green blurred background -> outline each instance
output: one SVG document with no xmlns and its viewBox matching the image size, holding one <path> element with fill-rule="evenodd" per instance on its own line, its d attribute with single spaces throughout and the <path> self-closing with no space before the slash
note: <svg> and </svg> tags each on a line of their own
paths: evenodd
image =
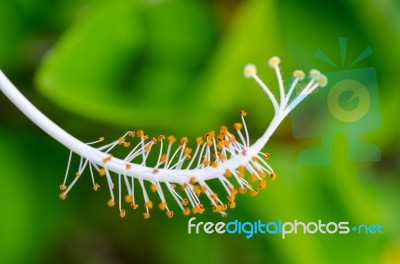
<svg viewBox="0 0 400 264">
<path fill-rule="evenodd" d="M 4 96 L 0 95 L 0 263 L 386 263 L 400 263 L 400 149 L 398 117 L 400 92 L 400 2 L 395 0 L 377 1 L 281 1 L 231 0 L 201 1 L 167 0 L 163 1 L 23 0 L 5 0 L 0 2 L 0 68 L 34 104 L 68 132 L 86 142 L 100 137 L 117 138 L 128 129 L 143 129 L 153 136 L 163 133 L 191 139 L 223 124 L 230 125 L 239 119 L 238 110 L 247 109 L 247 122 L 253 141 L 263 132 L 271 117 L 272 109 L 259 87 L 242 76 L 243 65 L 251 62 L 259 66 L 260 75 L 275 89 L 276 81 L 266 62 L 273 55 L 281 56 L 283 76 L 287 76 L 296 68 L 307 70 L 314 67 L 326 72 L 338 70 L 314 56 L 319 48 L 340 66 L 338 37 L 348 37 L 347 57 L 352 61 L 368 46 L 374 54 L 352 68 L 374 67 L 377 72 L 381 122 L 378 128 L 360 133 L 361 140 L 376 145 L 381 149 L 381 161 L 351 161 L 347 158 L 348 142 L 346 133 L 333 134 L 332 166 L 306 166 L 299 161 L 299 154 L 305 149 L 320 144 L 321 138 L 294 139 L 289 117 L 278 129 L 265 149 L 272 154 L 270 163 L 278 174 L 278 179 L 256 197 L 239 196 L 237 209 L 228 211 L 228 218 L 222 219 L 208 209 L 197 221 L 266 221 L 348 221 L 354 224 L 380 224 L 384 226 L 384 234 L 314 235 L 292 235 L 283 240 L 278 236 L 257 235 L 248 240 L 242 235 L 187 235 L 187 218 L 177 213 L 173 220 L 154 209 L 150 220 L 144 220 L 141 209 L 134 211 L 128 210 L 126 218 L 120 219 L 116 208 L 107 208 L 108 194 L 104 187 L 97 193 L 92 192 L 90 177 L 86 174 L 64 202 L 57 198 L 66 166 L 69 151 L 46 135 L 19 112 Z M 340 69 L 350 69 L 348 63 Z"/>
</svg>

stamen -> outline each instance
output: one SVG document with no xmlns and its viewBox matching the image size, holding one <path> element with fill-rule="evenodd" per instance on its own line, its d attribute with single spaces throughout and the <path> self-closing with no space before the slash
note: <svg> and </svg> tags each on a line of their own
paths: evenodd
<svg viewBox="0 0 400 264">
<path fill-rule="evenodd" d="M 169 136 L 167 149 L 164 153 L 164 135 L 150 139 L 143 130 L 129 131 L 120 137 L 102 146 L 97 147 L 91 146 L 104 141 L 103 137 L 86 144 L 76 139 L 52 122 L 30 103 L 0 71 L 0 90 L 29 118 L 51 136 L 70 149 L 66 170 L 63 182 L 60 186 L 60 198 L 65 199 L 80 177 L 84 177 L 85 168 L 89 167 L 93 190 L 97 191 L 101 187 L 95 180 L 94 170 L 98 172 L 101 178 L 105 176 L 110 194 L 110 198 L 107 203 L 110 207 L 115 206 L 114 188 L 113 177 L 118 176 L 118 206 L 120 218 L 126 217 L 126 212 L 122 206 L 122 197 L 134 209 L 138 209 L 138 204 L 135 200 L 135 179 L 139 182 L 139 187 L 142 191 L 145 210 L 143 214 L 145 219 L 149 219 L 153 203 L 148 194 L 148 189 L 158 194 L 157 202 L 159 209 L 164 210 L 167 218 L 172 218 L 174 213 L 162 190 L 162 184 L 166 185 L 169 192 L 184 215 L 203 213 L 205 209 L 200 200 L 203 193 L 210 200 L 213 211 L 225 216 L 227 208 L 236 208 L 235 196 L 238 192 L 245 193 L 249 190 L 251 196 L 257 195 L 261 189 L 265 189 L 270 181 L 274 181 L 277 177 L 274 171 L 266 160 L 270 158 L 270 154 L 260 152 L 281 122 L 293 109 L 318 87 L 325 87 L 328 83 L 327 77 L 316 70 L 311 70 L 308 82 L 298 95 L 294 96 L 294 91 L 300 82 L 305 79 L 304 71 L 298 70 L 293 72 L 293 80 L 286 94 L 280 69 L 280 57 L 274 57 L 269 60 L 269 64 L 275 72 L 279 89 L 279 99 L 275 96 L 265 83 L 258 77 L 256 67 L 252 64 L 246 65 L 244 69 L 245 77 L 254 79 L 267 95 L 273 106 L 275 113 L 269 125 L 262 136 L 251 145 L 249 132 L 245 121 L 246 111 L 240 110 L 240 123 L 234 123 L 235 134 L 230 133 L 226 126 L 222 126 L 217 136 L 213 130 L 206 134 L 205 138 L 199 137 L 195 140 L 196 147 L 193 151 L 189 144 L 188 138 L 183 137 L 177 147 L 173 145 L 177 139 L 173 136 Z M 220 183 L 228 195 L 226 201 L 211 189 L 207 182 L 214 179 Z M 72 181 L 67 185 L 68 177 L 71 165 L 72 153 L 76 153 L 80 159 L 77 171 Z M 112 151 L 118 146 L 127 148 L 131 146 L 131 139 L 134 146 L 126 157 L 121 159 L 112 155 Z M 155 145 L 159 142 L 160 148 L 155 159 L 151 158 Z M 144 181 L 150 182 L 150 188 L 145 186 Z M 128 142 L 127 137 L 131 138 Z"/>
<path fill-rule="evenodd" d="M 279 88 L 281 101 L 280 106 L 282 108 L 284 104 L 285 100 L 285 96 L 283 80 L 281 74 L 279 66 L 280 62 L 280 58 L 276 56 L 270 59 L 269 62 L 270 67 L 272 67 L 275 71 L 277 77 Z"/>
</svg>

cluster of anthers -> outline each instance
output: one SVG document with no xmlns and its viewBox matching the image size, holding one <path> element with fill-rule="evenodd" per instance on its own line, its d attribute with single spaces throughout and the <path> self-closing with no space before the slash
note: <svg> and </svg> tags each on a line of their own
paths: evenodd
<svg viewBox="0 0 400 264">
<path fill-rule="evenodd" d="M 0 89 L 29 118 L 51 136 L 71 150 L 64 181 L 60 186 L 60 198 L 65 199 L 70 191 L 81 177 L 85 170 L 89 170 L 95 192 L 101 187 L 95 180 L 95 174 L 105 178 L 111 197 L 107 203 L 111 207 L 116 205 L 115 189 L 118 189 L 118 205 L 121 218 L 126 216 L 126 212 L 122 205 L 123 201 L 130 204 L 131 209 L 137 209 L 140 203 L 135 195 L 135 191 L 141 190 L 144 204 L 144 218 L 149 218 L 153 203 L 154 196 L 158 196 L 158 206 L 170 219 L 174 214 L 167 202 L 167 196 L 171 196 L 184 215 L 203 213 L 205 209 L 202 202 L 209 201 L 214 211 L 225 215 L 227 208 L 235 208 L 235 194 L 249 191 L 252 196 L 257 195 L 260 189 L 267 188 L 267 179 L 274 180 L 276 175 L 267 161 L 271 154 L 260 152 L 282 120 L 309 94 L 317 88 L 327 85 L 327 78 L 317 70 L 310 70 L 310 80 L 298 94 L 293 95 L 295 88 L 305 77 L 304 71 L 296 70 L 293 74 L 293 80 L 287 91 L 284 86 L 279 66 L 280 60 L 277 56 L 269 59 L 269 64 L 276 74 L 279 88 L 279 101 L 267 86 L 257 75 L 256 67 L 251 64 L 245 66 L 244 75 L 255 80 L 266 93 L 272 103 L 275 113 L 265 132 L 254 144 L 250 144 L 249 134 L 245 122 L 246 111 L 240 111 L 241 121 L 234 124 L 235 135 L 228 131 L 226 126 L 221 127 L 219 133 L 212 131 L 196 139 L 196 146 L 194 150 L 188 146 L 188 139 L 184 136 L 178 144 L 175 137 L 162 135 L 150 138 L 143 130 L 129 131 L 120 138 L 100 147 L 93 147 L 104 140 L 104 138 L 86 144 L 78 140 L 63 130 L 45 116 L 26 99 L 0 70 Z M 130 147 L 132 138 L 136 138 L 137 143 L 123 159 L 115 157 L 110 153 L 117 146 Z M 80 163 L 74 178 L 67 186 L 68 177 L 73 153 L 80 155 Z M 210 180 L 218 181 L 224 189 L 225 195 L 219 195 L 209 186 Z M 157 194 L 150 195 L 148 190 Z M 154 153 L 154 159 L 149 158 Z"/>
<path fill-rule="evenodd" d="M 94 191 L 98 190 L 100 186 L 95 180 L 93 171 L 97 171 L 100 177 L 105 176 L 110 194 L 110 200 L 106 203 L 112 208 L 115 204 L 114 191 L 115 185 L 110 174 L 110 170 L 107 165 L 115 158 L 110 153 L 116 146 L 129 147 L 132 143 L 126 139 L 137 138 L 137 143 L 123 160 L 126 164 L 123 172 L 118 174 L 118 201 L 120 216 L 124 217 L 126 212 L 122 207 L 122 200 L 130 204 L 131 209 L 137 209 L 139 205 L 135 197 L 135 183 L 140 186 L 144 201 L 145 212 L 144 217 L 149 219 L 153 203 L 147 190 L 158 194 L 160 202 L 158 206 L 161 210 L 165 210 L 168 217 L 173 217 L 173 211 L 168 207 L 165 191 L 174 198 L 185 216 L 191 213 L 203 213 L 205 209 L 199 195 L 204 194 L 211 203 L 214 212 L 224 213 L 227 208 L 232 208 L 236 206 L 235 197 L 238 192 L 244 194 L 249 190 L 252 196 L 258 195 L 258 190 L 267 187 L 266 176 L 273 180 L 277 177 L 266 161 L 270 157 L 270 153 L 257 153 L 234 169 L 227 168 L 223 171 L 214 170 L 226 161 L 236 157 L 247 156 L 247 148 L 249 148 L 249 136 L 245 121 L 246 112 L 242 110 L 240 114 L 242 121 L 233 125 L 238 138 L 230 132 L 226 126 L 222 126 L 218 134 L 213 131 L 206 133 L 204 137 L 197 137 L 195 149 L 188 147 L 188 138 L 183 136 L 177 144 L 177 139 L 173 135 L 166 137 L 162 135 L 150 138 L 143 130 L 129 131 L 118 139 L 97 149 L 109 155 L 104 157 L 102 166 L 97 165 L 81 156 L 79 168 L 74 179 L 68 187 L 66 184 L 72 155 L 71 151 L 63 184 L 60 185 L 60 198 L 65 199 L 68 193 L 80 177 L 85 169 L 89 167 Z M 139 164 L 145 168 L 151 168 L 151 173 L 146 180 L 150 182 L 148 188 L 144 187 L 146 183 L 143 177 L 128 177 L 127 172 L 132 170 L 132 163 Z M 213 178 L 217 179 L 227 192 L 227 204 L 223 202 L 205 181 Z M 253 188 L 245 178 L 246 172 L 250 172 L 250 180 L 258 182 L 257 188 Z M 158 158 L 152 165 L 148 157 L 155 152 Z M 96 141 L 87 144 L 92 145 L 104 141 L 103 137 Z M 238 189 L 230 182 L 229 177 L 237 183 Z M 163 179 L 167 174 L 171 179 L 167 181 Z M 184 199 L 180 193 L 186 194 Z M 181 191 L 177 190 L 179 184 Z"/>
</svg>

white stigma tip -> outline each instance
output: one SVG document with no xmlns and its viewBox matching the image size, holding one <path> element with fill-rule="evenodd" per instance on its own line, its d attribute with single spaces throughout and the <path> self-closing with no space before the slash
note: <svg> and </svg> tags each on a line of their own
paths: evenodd
<svg viewBox="0 0 400 264">
<path fill-rule="evenodd" d="M 299 79 L 300 81 L 304 79 L 305 77 L 305 76 L 304 72 L 300 70 L 297 70 L 293 72 L 293 75 L 294 77 Z"/>
<path fill-rule="evenodd" d="M 244 76 L 247 78 L 251 78 L 255 76 L 257 71 L 257 69 L 255 65 L 253 64 L 247 64 L 244 68 Z"/>
<path fill-rule="evenodd" d="M 321 77 L 323 75 L 320 73 L 321 72 L 315 69 L 314 69 L 310 71 L 310 77 L 313 79 L 318 81 Z"/>
<path fill-rule="evenodd" d="M 268 63 L 269 63 L 270 67 L 275 68 L 273 67 L 277 67 L 280 63 L 280 58 L 276 56 L 275 56 L 271 58 Z"/>
<path fill-rule="evenodd" d="M 320 87 L 324 87 L 328 84 L 328 80 L 326 76 L 322 74 L 321 74 L 319 80 L 318 78 L 318 82 Z"/>
</svg>

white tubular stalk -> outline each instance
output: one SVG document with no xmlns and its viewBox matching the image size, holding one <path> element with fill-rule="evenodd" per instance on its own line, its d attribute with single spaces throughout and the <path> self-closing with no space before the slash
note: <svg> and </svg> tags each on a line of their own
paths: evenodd
<svg viewBox="0 0 400 264">
<path fill-rule="evenodd" d="M 168 136 L 168 146 L 164 148 L 164 135 L 149 139 L 143 130 L 126 132 L 122 137 L 103 146 L 94 147 L 105 139 L 104 138 L 85 144 L 65 131 L 49 119 L 25 98 L 4 74 L 0 70 L 0 89 L 19 110 L 23 113 L 34 123 L 49 135 L 80 157 L 80 166 L 74 177 L 67 188 L 67 178 L 71 162 L 70 154 L 66 174 L 63 182 L 60 186 L 61 193 L 60 198 L 64 199 L 87 167 L 89 168 L 94 190 L 98 190 L 100 186 L 95 180 L 93 169 L 99 173 L 100 177 L 105 176 L 110 194 L 109 206 L 115 206 L 114 190 L 115 186 L 111 172 L 116 174 L 118 182 L 118 205 L 121 217 L 125 217 L 126 211 L 122 209 L 121 198 L 123 194 L 122 186 L 126 186 L 125 202 L 130 203 L 132 209 L 138 208 L 134 195 L 134 182 L 138 181 L 137 188 L 142 188 L 145 211 L 143 215 L 146 219 L 150 217 L 150 210 L 153 206 L 151 195 L 147 194 L 145 182 L 151 183 L 150 191 L 157 192 L 161 203 L 157 206 L 162 210 L 166 210 L 166 214 L 170 219 L 174 214 L 167 205 L 166 197 L 162 189 L 166 185 L 168 193 L 172 195 L 184 214 L 204 212 L 204 208 L 198 196 L 203 193 L 213 206 L 213 211 L 226 215 L 225 210 L 236 206 L 235 199 L 236 192 L 245 193 L 249 188 L 252 196 L 256 195 L 260 189 L 267 187 L 265 178 L 267 174 L 270 180 L 274 180 L 276 176 L 271 167 L 264 159 L 268 159 L 270 155 L 260 152 L 263 148 L 279 125 L 295 106 L 314 90 L 327 84 L 327 78 L 316 70 L 311 70 L 311 79 L 308 86 L 290 102 L 292 94 L 298 82 L 304 80 L 304 73 L 296 70 L 293 75 L 295 79 L 286 95 L 279 67 L 280 60 L 278 57 L 274 57 L 268 62 L 275 71 L 278 79 L 280 99 L 276 98 L 268 87 L 256 74 L 256 67 L 251 64 L 247 65 L 244 70 L 244 75 L 255 80 L 265 92 L 271 101 L 274 107 L 275 114 L 265 132 L 254 144 L 250 144 L 248 132 L 245 121 L 246 111 L 240 111 L 242 122 L 233 124 L 240 141 L 222 125 L 219 135 L 212 131 L 207 133 L 205 137 L 196 139 L 197 146 L 192 159 L 192 149 L 188 147 L 188 141 L 186 137 L 182 138 L 177 148 L 173 146 L 176 140 L 173 136 Z M 228 203 L 224 204 L 211 189 L 206 182 L 214 179 L 221 182 L 228 195 Z M 130 147 L 130 142 L 126 139 L 136 137 L 138 142 L 126 157 L 122 158 L 112 157 L 111 151 L 119 146 Z M 156 161 L 153 165 L 147 160 L 151 153 L 156 147 Z M 259 182 L 255 187 L 245 179 L 246 172 L 250 172 L 250 180 Z M 178 184 L 182 189 L 181 196 L 176 188 Z M 130 186 L 127 177 L 132 177 Z M 123 176 L 125 184 L 120 181 Z M 234 181 L 239 189 L 234 187 Z M 244 128 L 244 134 L 240 131 Z M 181 198 L 186 194 L 187 198 Z"/>
</svg>

